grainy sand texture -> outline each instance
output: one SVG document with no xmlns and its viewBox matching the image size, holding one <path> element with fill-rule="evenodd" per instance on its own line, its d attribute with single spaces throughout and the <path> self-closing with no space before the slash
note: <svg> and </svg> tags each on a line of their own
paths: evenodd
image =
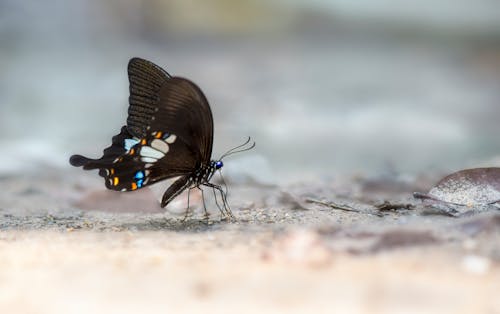
<svg viewBox="0 0 500 314">
<path fill-rule="evenodd" d="M 237 220 L 222 222 L 216 210 L 207 223 L 198 209 L 184 223 L 181 216 L 160 212 L 151 192 L 133 193 L 104 192 L 94 186 L 69 181 L 60 187 L 46 178 L 17 179 L 7 178 L 10 184 L 3 192 L 0 205 L 0 313 L 7 313 L 257 313 L 500 313 L 500 302 L 496 295 L 500 288 L 500 213 L 495 209 L 477 211 L 473 208 L 459 218 L 431 211 L 403 192 L 389 189 L 390 182 L 371 182 L 369 186 L 384 189 L 396 206 L 389 210 L 375 210 L 374 204 L 381 203 L 369 195 L 382 195 L 380 189 L 374 194 L 366 190 L 366 182 L 358 179 L 348 184 L 342 196 L 332 192 L 337 182 L 325 182 L 317 186 L 265 186 L 238 184 L 232 186 L 230 200 Z M 150 208 L 136 205 L 151 197 Z M 336 203 L 339 209 L 313 202 Z M 365 188 L 362 200 L 355 193 Z M 185 195 L 181 196 L 178 206 L 180 212 Z M 85 209 L 90 203 L 95 210 Z"/>
</svg>

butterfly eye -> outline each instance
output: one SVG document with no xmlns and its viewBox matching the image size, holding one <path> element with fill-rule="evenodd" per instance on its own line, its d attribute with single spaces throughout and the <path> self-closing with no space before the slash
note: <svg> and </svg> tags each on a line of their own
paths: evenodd
<svg viewBox="0 0 500 314">
<path fill-rule="evenodd" d="M 221 161 L 217 161 L 215 164 L 215 168 L 218 169 L 222 168 L 223 166 L 223 162 Z"/>
</svg>

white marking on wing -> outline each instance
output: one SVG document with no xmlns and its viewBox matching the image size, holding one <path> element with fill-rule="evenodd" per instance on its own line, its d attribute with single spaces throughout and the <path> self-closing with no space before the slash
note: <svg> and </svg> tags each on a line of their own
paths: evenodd
<svg viewBox="0 0 500 314">
<path fill-rule="evenodd" d="M 149 157 L 157 159 L 160 159 L 164 157 L 165 155 L 165 154 L 149 146 L 143 146 L 140 151 L 140 155 L 143 157 Z"/>
<path fill-rule="evenodd" d="M 141 160 L 142 162 L 149 163 L 154 163 L 158 160 L 157 159 L 149 157 L 142 157 Z"/>
<path fill-rule="evenodd" d="M 169 147 L 167 143 L 165 141 L 157 139 L 155 139 L 151 142 L 151 146 L 157 150 L 162 152 L 165 154 L 169 151 Z"/>
<path fill-rule="evenodd" d="M 165 141 L 169 144 L 171 144 L 175 142 L 177 137 L 175 136 L 177 135 L 171 134 Z"/>
</svg>

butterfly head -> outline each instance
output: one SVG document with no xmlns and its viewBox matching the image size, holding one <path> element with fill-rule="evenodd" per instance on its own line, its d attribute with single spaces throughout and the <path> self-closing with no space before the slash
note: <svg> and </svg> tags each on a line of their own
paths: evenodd
<svg viewBox="0 0 500 314">
<path fill-rule="evenodd" d="M 216 161 L 215 160 L 214 165 L 215 169 L 217 170 L 223 167 L 223 162 L 220 160 Z"/>
</svg>

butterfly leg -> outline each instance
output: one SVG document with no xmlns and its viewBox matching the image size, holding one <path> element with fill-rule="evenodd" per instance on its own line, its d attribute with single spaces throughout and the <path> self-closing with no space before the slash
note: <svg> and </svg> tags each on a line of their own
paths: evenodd
<svg viewBox="0 0 500 314">
<path fill-rule="evenodd" d="M 203 189 L 201 189 L 198 185 L 197 187 L 201 192 L 202 196 L 202 200 L 204 209 L 204 219 L 207 224 L 209 223 L 209 214 L 206 207 L 206 203 L 205 202 Z"/>
<path fill-rule="evenodd" d="M 189 215 L 190 211 L 190 194 L 192 187 L 188 188 L 187 205 L 187 206 L 184 218 L 180 221 L 183 223 L 186 221 Z"/>
<path fill-rule="evenodd" d="M 223 206 L 229 218 L 235 218 L 230 208 L 229 204 L 227 200 L 227 193 L 224 192 L 220 186 L 216 185 L 214 185 L 215 190 L 216 189 L 220 192 L 222 201 L 223 201 Z"/>
<path fill-rule="evenodd" d="M 227 201 L 227 196 L 219 185 L 217 185 L 210 183 L 206 183 L 203 185 L 205 185 L 212 188 L 217 190 L 220 192 L 223 205 L 225 212 L 229 217 L 234 219 L 235 218 L 231 210 Z"/>
<path fill-rule="evenodd" d="M 227 201 L 227 196 L 228 190 L 227 185 L 221 171 L 219 171 L 219 174 L 223 184 L 224 188 L 224 190 L 223 191 L 221 186 L 217 186 L 220 188 L 218 190 L 220 191 L 222 200 L 223 202 L 224 208 L 227 214 L 230 218 L 235 218 L 232 214 L 229 205 Z M 217 188 L 213 188 L 214 193 L 215 195 L 215 189 Z"/>
<path fill-rule="evenodd" d="M 221 220 L 224 220 L 226 217 L 226 213 L 220 205 L 217 198 L 216 189 L 214 188 L 212 188 L 212 190 L 214 194 L 214 196 L 215 202 L 221 214 Z"/>
<path fill-rule="evenodd" d="M 231 209 L 227 200 L 227 193 L 223 193 L 225 192 L 219 187 L 218 189 L 222 197 L 224 207 L 227 213 L 230 218 L 235 219 L 234 215 L 232 213 Z"/>
<path fill-rule="evenodd" d="M 221 179 L 224 186 L 224 193 L 227 197 L 228 189 L 228 188 L 225 180 L 222 174 L 222 171 L 219 171 L 219 174 Z"/>
</svg>

